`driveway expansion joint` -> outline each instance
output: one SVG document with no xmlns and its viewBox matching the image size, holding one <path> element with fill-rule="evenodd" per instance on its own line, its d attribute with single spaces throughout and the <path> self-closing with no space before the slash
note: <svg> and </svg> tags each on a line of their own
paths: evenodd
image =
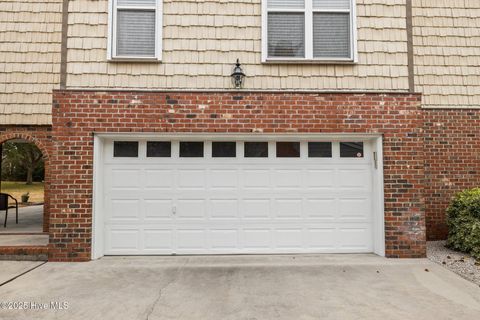
<svg viewBox="0 0 480 320">
<path fill-rule="evenodd" d="M 49 261 L 44 261 L 46 262 L 43 262 L 38 265 L 33 267 L 10 279 L 5 281 L 2 283 L 0 283 L 0 287 L 1 287 L 13 281 L 30 272 L 46 264 Z"/>
<path fill-rule="evenodd" d="M 159 289 L 157 298 L 153 301 L 152 305 L 149 307 L 145 320 L 149 320 L 156 306 L 160 300 L 165 289 L 166 289 L 172 284 L 181 278 L 181 274 L 183 273 L 184 268 L 188 263 L 190 259 L 188 258 L 187 258 L 184 263 L 177 267 L 174 273 L 178 273 L 175 277 Z"/>
</svg>

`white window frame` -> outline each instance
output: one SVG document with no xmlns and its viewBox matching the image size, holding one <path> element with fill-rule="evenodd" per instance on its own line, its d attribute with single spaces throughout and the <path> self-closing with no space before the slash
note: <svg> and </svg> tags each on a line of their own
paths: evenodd
<svg viewBox="0 0 480 320">
<path fill-rule="evenodd" d="M 137 61 L 162 61 L 162 44 L 163 36 L 162 38 L 163 14 L 163 0 L 156 0 L 156 5 L 151 7 L 143 6 L 137 6 L 139 7 L 131 6 L 126 7 L 124 6 L 117 6 L 118 0 L 109 0 L 108 15 L 109 16 L 108 23 L 108 34 L 107 57 L 108 60 L 113 61 L 119 60 L 120 61 L 130 60 Z M 119 9 L 144 10 L 155 10 L 155 17 L 156 21 L 155 28 L 155 56 L 150 57 L 136 56 L 122 56 L 116 54 L 117 32 L 117 13 Z"/>
<path fill-rule="evenodd" d="M 326 63 L 358 63 L 357 44 L 356 0 L 350 0 L 350 9 L 313 9 L 313 0 L 305 0 L 305 9 L 292 9 L 288 8 L 282 9 L 268 9 L 268 0 L 262 0 L 262 63 Z M 350 57 L 346 58 L 340 58 L 336 57 L 328 58 L 313 58 L 313 13 L 317 12 L 331 12 L 350 13 L 350 24 L 351 28 L 350 33 Z M 297 12 L 305 14 L 305 57 L 268 57 L 268 12 Z"/>
</svg>

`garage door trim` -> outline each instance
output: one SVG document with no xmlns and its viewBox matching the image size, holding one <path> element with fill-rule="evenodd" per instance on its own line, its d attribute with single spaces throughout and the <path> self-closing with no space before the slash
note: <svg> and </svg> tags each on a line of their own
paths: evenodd
<svg viewBox="0 0 480 320">
<path fill-rule="evenodd" d="M 153 134 L 132 133 L 128 134 L 94 134 L 94 144 L 93 192 L 93 217 L 92 240 L 92 258 L 96 259 L 104 256 L 104 218 L 102 214 L 103 202 L 103 172 L 102 167 L 104 162 L 103 155 L 103 149 L 106 140 L 112 139 L 126 141 L 135 141 L 148 139 L 157 140 L 177 140 L 204 141 L 208 140 L 215 141 L 299 141 L 309 140 L 316 141 L 371 141 L 376 160 L 375 166 L 372 170 L 373 174 L 373 227 L 373 241 L 374 253 L 384 257 L 385 253 L 384 209 L 383 179 L 383 167 L 382 136 L 370 134 L 347 134 L 343 133 L 335 134 L 224 134 Z"/>
</svg>

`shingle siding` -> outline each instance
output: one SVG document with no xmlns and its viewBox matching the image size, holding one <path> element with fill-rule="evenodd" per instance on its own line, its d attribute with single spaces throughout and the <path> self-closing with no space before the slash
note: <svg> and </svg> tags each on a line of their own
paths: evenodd
<svg viewBox="0 0 480 320">
<path fill-rule="evenodd" d="M 476 0 L 413 0 L 413 9 L 415 69 L 416 90 L 423 93 L 423 106 L 429 108 L 480 108 L 480 75 L 479 71 L 480 61 L 480 1 Z"/>
<path fill-rule="evenodd" d="M 51 111 L 52 89 L 57 88 L 59 81 L 61 30 L 61 10 L 62 0 L 49 0 L 45 1 L 31 0 L 2 0 L 0 6 L 0 124 L 51 124 Z"/>
<path fill-rule="evenodd" d="M 68 70 L 68 88 L 140 88 L 163 89 L 231 89 L 230 73 L 235 62 L 238 57 L 248 77 L 245 83 L 246 89 L 285 89 L 397 91 L 408 90 L 407 46 L 406 41 L 405 5 L 403 0 L 357 0 L 358 49 L 359 63 L 354 65 L 270 65 L 261 63 L 261 0 L 209 0 L 205 1 L 183 0 L 163 0 L 163 63 L 107 63 L 108 1 L 70 0 Z"/>
</svg>

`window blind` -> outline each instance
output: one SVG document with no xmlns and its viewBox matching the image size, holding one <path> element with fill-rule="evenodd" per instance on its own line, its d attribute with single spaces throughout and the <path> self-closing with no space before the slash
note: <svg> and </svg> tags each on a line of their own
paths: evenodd
<svg viewBox="0 0 480 320">
<path fill-rule="evenodd" d="M 117 15 L 117 56 L 130 56 L 151 57 L 155 57 L 155 26 L 156 22 L 155 15 L 155 11 L 151 10 L 118 10 Z M 127 0 L 131 2 L 133 0 Z"/>
<path fill-rule="evenodd" d="M 313 13 L 313 58 L 347 58 L 351 56 L 350 35 L 350 17 L 348 13 Z"/>
<path fill-rule="evenodd" d="M 275 57 L 305 57 L 305 19 L 303 13 L 268 13 L 268 55 Z"/>
<path fill-rule="evenodd" d="M 268 8 L 272 8 L 295 9 L 303 9 L 305 6 L 305 1 L 303 0 L 268 0 L 267 4 Z"/>
<path fill-rule="evenodd" d="M 316 9 L 350 9 L 350 6 L 351 0 L 313 0 L 313 8 Z"/>
<path fill-rule="evenodd" d="M 142 7 L 147 6 L 151 7 L 156 6 L 156 0 L 117 0 L 117 6 L 125 6 Z"/>
</svg>

